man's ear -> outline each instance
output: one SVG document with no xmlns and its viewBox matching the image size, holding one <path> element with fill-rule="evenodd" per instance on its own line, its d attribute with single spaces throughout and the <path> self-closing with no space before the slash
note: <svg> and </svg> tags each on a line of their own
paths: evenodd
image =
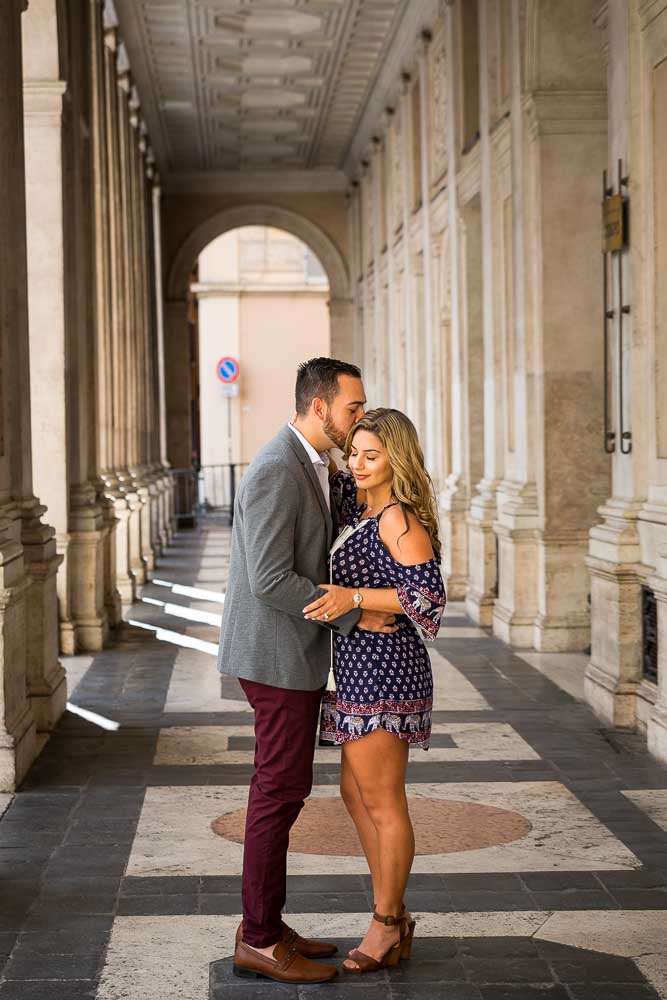
<svg viewBox="0 0 667 1000">
<path fill-rule="evenodd" d="M 314 414 L 318 417 L 319 420 L 324 420 L 326 417 L 326 411 L 327 409 L 325 401 L 320 398 L 315 397 L 312 402 L 312 406 Z"/>
</svg>

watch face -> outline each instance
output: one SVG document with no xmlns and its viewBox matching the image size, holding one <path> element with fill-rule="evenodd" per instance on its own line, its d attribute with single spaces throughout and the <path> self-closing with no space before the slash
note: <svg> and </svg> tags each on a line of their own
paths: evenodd
<svg viewBox="0 0 667 1000">
<path fill-rule="evenodd" d="M 354 595 L 353 599 L 354 603 L 358 605 L 361 604 L 362 600 L 362 596 L 358 593 Z"/>
</svg>

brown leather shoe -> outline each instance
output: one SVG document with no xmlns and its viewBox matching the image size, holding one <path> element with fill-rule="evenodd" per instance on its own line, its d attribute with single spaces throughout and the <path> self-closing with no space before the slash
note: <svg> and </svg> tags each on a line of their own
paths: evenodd
<svg viewBox="0 0 667 1000">
<path fill-rule="evenodd" d="M 289 946 L 294 945 L 301 956 L 311 959 L 332 957 L 338 950 L 336 945 L 332 943 L 308 939 L 299 936 L 296 931 L 292 929 L 282 922 L 282 941 Z M 242 929 L 243 927 L 242 922 L 237 929 L 236 934 L 236 946 L 242 941 Z"/>
<path fill-rule="evenodd" d="M 328 982 L 338 975 L 336 967 L 317 963 L 301 956 L 294 945 L 289 946 L 281 941 L 275 946 L 272 959 L 258 953 L 241 941 L 237 946 L 234 956 L 233 973 L 239 977 L 253 979 L 267 979 L 282 983 L 297 984 L 314 984 Z"/>
</svg>

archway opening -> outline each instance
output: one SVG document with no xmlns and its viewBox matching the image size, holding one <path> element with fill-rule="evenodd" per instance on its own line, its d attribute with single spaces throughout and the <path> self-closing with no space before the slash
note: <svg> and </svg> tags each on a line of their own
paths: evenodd
<svg viewBox="0 0 667 1000">
<path fill-rule="evenodd" d="M 329 280 L 320 260 L 308 245 L 284 229 L 268 226 L 253 225 L 234 228 L 213 239 L 199 254 L 190 288 L 191 306 L 189 310 L 192 369 L 192 461 L 199 470 L 199 505 L 205 509 L 230 511 L 236 487 L 250 460 L 292 415 L 294 404 L 294 383 L 297 364 L 310 357 L 330 354 Z"/>
</svg>

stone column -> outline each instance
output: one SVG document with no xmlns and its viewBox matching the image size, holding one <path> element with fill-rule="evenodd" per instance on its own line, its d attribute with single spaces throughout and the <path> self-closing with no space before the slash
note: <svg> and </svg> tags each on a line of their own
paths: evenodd
<svg viewBox="0 0 667 1000">
<path fill-rule="evenodd" d="M 104 54 L 107 139 L 106 146 L 109 205 L 110 289 L 111 316 L 110 345 L 112 381 L 111 399 L 113 418 L 110 451 L 111 466 L 107 478 L 107 494 L 113 498 L 114 514 L 117 522 L 115 542 L 116 574 L 116 588 L 124 605 L 132 604 L 135 594 L 135 579 L 130 566 L 130 525 L 132 516 L 136 520 L 138 498 L 133 490 L 128 469 L 126 392 L 127 394 L 126 305 L 123 230 L 124 195 L 122 181 L 120 145 L 122 130 L 119 111 L 117 61 L 118 53 L 117 24 L 113 10 L 105 6 L 105 47 Z"/>
<path fill-rule="evenodd" d="M 155 295 L 155 311 L 157 362 L 157 403 L 159 464 L 160 474 L 159 483 L 160 495 L 158 529 L 161 549 L 163 554 L 171 540 L 173 533 L 173 494 L 167 452 L 164 340 L 164 300 L 161 219 L 161 189 L 159 176 L 154 169 L 152 192 L 152 228 Z"/>
<path fill-rule="evenodd" d="M 460 600 L 466 597 L 468 570 L 467 515 L 469 505 L 469 486 L 465 477 L 465 458 L 467 446 L 463 353 L 464 349 L 460 306 L 459 247 L 459 217 L 457 171 L 457 123 L 455 114 L 448 114 L 444 126 L 447 132 L 448 182 L 448 197 L 447 206 L 449 239 L 450 291 L 451 418 L 452 440 L 451 470 L 446 479 L 440 498 L 440 515 L 443 537 L 443 575 L 450 600 Z M 457 108 L 456 97 L 454 46 L 455 31 L 453 6 L 445 2 L 441 7 L 446 29 L 446 108 Z"/>
<path fill-rule="evenodd" d="M 126 387 L 125 398 L 125 446 L 130 485 L 127 497 L 131 505 L 129 524 L 129 564 L 136 586 L 146 583 L 146 563 L 143 555 L 142 532 L 147 492 L 139 471 L 139 333 L 138 301 L 139 265 L 137 249 L 136 184 L 134 161 L 134 143 L 132 87 L 128 57 L 123 45 L 119 53 L 117 91 L 119 113 L 121 170 L 123 255 L 125 302 L 125 326 L 124 333 L 125 357 L 124 375 Z"/>
<path fill-rule="evenodd" d="M 92 275 L 88 269 L 89 232 L 88 193 L 79 166 L 88 149 L 80 134 L 79 121 L 88 110 L 79 107 L 83 92 L 78 90 L 75 76 L 68 132 L 63 136 L 62 97 L 66 83 L 59 79 L 59 42 L 55 0 L 34 0 L 24 18 L 24 78 L 29 316 L 30 320 L 32 440 L 35 485 L 49 509 L 55 526 L 58 550 L 64 561 L 57 578 L 61 649 L 69 655 L 81 649 L 100 650 L 108 630 L 102 586 L 103 531 L 101 510 L 96 502 L 95 487 L 87 482 L 90 422 L 85 416 L 91 403 L 88 368 L 92 369 L 86 293 Z M 66 185 L 63 181 L 63 137 L 70 168 Z M 66 233 L 62 206 L 69 205 L 70 228 Z M 78 289 L 73 297 L 70 282 Z M 78 54 L 71 52 L 71 65 Z"/>
<path fill-rule="evenodd" d="M 55 576 L 60 559 L 56 552 L 54 530 L 40 522 L 44 509 L 32 494 L 28 327 L 21 35 L 21 13 L 26 5 L 15 0 L 0 0 L 0 70 L 3 98 L 0 102 L 0 187 L 11 194 L 0 199 L 0 231 L 5 235 L 0 244 L 0 698 L 0 789 L 13 792 L 37 754 L 36 727 L 50 730 L 64 708 L 66 696 L 65 674 L 57 659 L 57 607 Z"/>
<path fill-rule="evenodd" d="M 442 361 L 440 347 L 440 340 L 436 333 L 433 300 L 434 284 L 432 238 L 431 190 L 430 169 L 431 159 L 430 110 L 431 102 L 427 53 L 431 37 L 429 32 L 423 32 L 419 48 L 419 66 L 422 206 L 421 211 L 422 233 L 424 348 L 425 362 L 425 424 L 424 429 L 426 466 L 438 491 L 441 482 L 442 460 L 441 435 L 442 424 L 439 382 Z"/>
<path fill-rule="evenodd" d="M 538 610 L 539 516 L 535 478 L 534 393 L 533 357 L 529 342 L 531 307 L 526 276 L 529 260 L 525 243 L 525 233 L 530 226 L 524 180 L 524 163 L 527 151 L 524 134 L 522 81 L 521 8 L 519 0 L 512 0 L 512 87 L 511 110 L 512 210 L 512 269 L 513 329 L 510 333 L 513 345 L 512 371 L 508 373 L 507 381 L 512 394 L 506 405 L 513 410 L 514 447 L 507 450 L 504 477 L 498 488 L 498 520 L 493 524 L 498 540 L 498 596 L 493 613 L 493 633 L 510 644 L 521 647 L 533 646 L 534 620 Z"/>
<path fill-rule="evenodd" d="M 145 161 L 146 144 L 140 121 L 140 107 L 136 88 L 133 87 L 129 104 L 131 129 L 129 133 L 130 148 L 131 209 L 133 221 L 132 233 L 134 268 L 134 337 L 136 344 L 136 353 L 134 377 L 136 400 L 135 408 L 137 463 L 133 471 L 136 489 L 142 504 L 140 512 L 140 555 L 145 574 L 151 573 L 155 565 L 155 554 L 153 546 L 153 508 L 158 497 L 150 464 L 149 443 L 150 416 L 148 399 L 152 361 L 149 350 L 150 309 L 145 224 L 146 194 Z"/>
<path fill-rule="evenodd" d="M 376 405 L 384 405 L 386 398 L 387 365 L 386 360 L 386 342 L 384 336 L 385 313 L 382 289 L 382 248 L 381 215 L 383 211 L 381 195 L 381 173 L 382 167 L 380 138 L 376 136 L 373 140 L 372 158 L 369 177 L 371 212 L 373 216 L 372 239 L 372 261 L 373 273 L 372 288 L 373 310 L 372 347 L 372 383 Z"/>
<path fill-rule="evenodd" d="M 334 350 L 334 335 L 333 318 L 330 316 L 332 346 L 331 351 L 334 356 L 343 358 L 347 357 L 352 363 L 363 366 L 362 326 L 359 321 L 359 313 L 360 305 L 358 301 L 359 293 L 358 281 L 361 270 L 361 231 L 359 215 L 360 191 L 360 185 L 358 179 L 353 179 L 348 194 L 347 204 L 348 212 L 348 241 L 350 248 L 350 282 L 351 292 L 349 326 L 347 336 L 349 343 L 347 355 L 339 354 Z"/>
<path fill-rule="evenodd" d="M 115 500 L 108 487 L 113 479 L 113 437 L 114 431 L 113 386 L 112 301 L 110 226 L 111 196 L 107 149 L 109 135 L 107 81 L 105 54 L 103 0 L 90 0 L 90 9 L 91 165 L 92 175 L 94 259 L 94 309 L 95 355 L 97 370 L 96 390 L 97 472 L 97 497 L 102 513 L 103 528 L 102 559 L 102 583 L 104 608 L 109 624 L 113 626 L 121 621 L 121 600 L 116 581 L 116 531 Z"/>
<path fill-rule="evenodd" d="M 30 346 L 30 381 L 32 448 L 35 486 L 48 505 L 49 517 L 56 530 L 56 545 L 63 562 L 57 577 L 60 647 L 65 654 L 75 653 L 76 641 L 72 612 L 69 558 L 69 493 L 67 457 L 65 255 L 63 224 L 63 145 L 62 141 L 63 99 L 67 84 L 60 76 L 59 42 L 55 0 L 36 0 L 23 17 L 24 76 L 23 80 L 26 192 L 26 223 Z"/>
<path fill-rule="evenodd" d="M 471 618 L 484 626 L 491 626 L 497 589 L 496 537 L 493 528 L 497 515 L 496 491 L 499 483 L 502 458 L 502 401 L 500 397 L 501 369 L 494 313 L 495 291 L 493 234 L 492 219 L 494 208 L 491 174 L 491 145 L 489 107 L 489 36 L 488 0 L 479 0 L 479 19 L 480 51 L 479 55 L 481 206 L 483 299 L 484 374 L 484 477 L 476 486 L 476 492 L 471 501 L 468 519 L 468 554 L 469 580 L 466 596 L 466 609 Z"/>
<path fill-rule="evenodd" d="M 394 247 L 396 223 L 395 217 L 393 188 L 394 172 L 392 166 L 392 149 L 395 138 L 391 128 L 394 112 L 394 108 L 387 108 L 384 116 L 385 133 L 383 170 L 385 170 L 385 207 L 387 238 L 386 262 L 387 282 L 386 336 L 389 374 L 387 389 L 387 405 L 396 408 L 401 406 L 398 374 L 401 364 L 399 332 L 397 310 L 398 306 L 397 297 L 395 253 Z"/>
<path fill-rule="evenodd" d="M 404 364 L 406 373 L 405 388 L 405 409 L 410 418 L 416 418 L 418 411 L 418 398 L 419 386 L 415 384 L 418 356 L 415 345 L 415 283 L 413 279 L 413 268 L 410 227 L 411 211 L 410 166 L 412 159 L 412 151 L 410 109 L 409 74 L 403 74 L 401 97 L 401 156 L 400 171 L 402 195 L 402 253 L 403 279 L 402 283 L 404 314 L 405 348 Z"/>
<path fill-rule="evenodd" d="M 587 564 L 590 575 L 591 624 L 591 657 L 585 680 L 586 699 L 598 717 L 608 725 L 631 727 L 637 725 L 642 681 L 642 587 L 651 553 L 650 537 L 655 546 L 661 528 L 641 522 L 643 502 L 648 493 L 651 464 L 650 419 L 647 405 L 655 363 L 648 350 L 655 325 L 647 315 L 647 301 L 653 297 L 653 279 L 664 283 L 651 256 L 655 246 L 654 219 L 646 218 L 652 200 L 643 189 L 647 169 L 653 170 L 651 152 L 646 147 L 648 118 L 656 114 L 641 107 L 642 95 L 658 96 L 650 79 L 651 28 L 662 34 L 659 16 L 652 17 L 640 37 L 639 9 L 620 0 L 612 0 L 599 11 L 598 25 L 605 33 L 600 38 L 601 49 L 608 48 L 607 74 L 609 123 L 607 165 L 615 193 L 618 189 L 618 160 L 630 177 L 629 186 L 622 193 L 630 198 L 631 223 L 629 249 L 610 269 L 609 307 L 615 311 L 609 329 L 611 341 L 610 364 L 611 429 L 616 431 L 615 450 L 611 457 L 612 486 L 590 531 Z M 623 316 L 625 348 L 622 364 L 625 395 L 623 418 L 625 428 L 633 428 L 631 450 L 620 438 L 620 416 L 618 350 L 619 295 L 618 264 L 623 275 L 624 303 L 631 303 L 631 314 Z M 663 685 L 658 692 L 658 702 L 649 722 L 649 742 L 654 752 L 661 753 L 665 695 Z M 664 644 L 664 585 L 658 578 L 666 560 L 660 559 L 654 580 L 658 609 L 659 640 Z M 654 486 L 656 501 L 665 491 Z M 596 442 L 602 448 L 602 426 Z M 664 511 L 656 520 L 665 522 Z"/>
</svg>

